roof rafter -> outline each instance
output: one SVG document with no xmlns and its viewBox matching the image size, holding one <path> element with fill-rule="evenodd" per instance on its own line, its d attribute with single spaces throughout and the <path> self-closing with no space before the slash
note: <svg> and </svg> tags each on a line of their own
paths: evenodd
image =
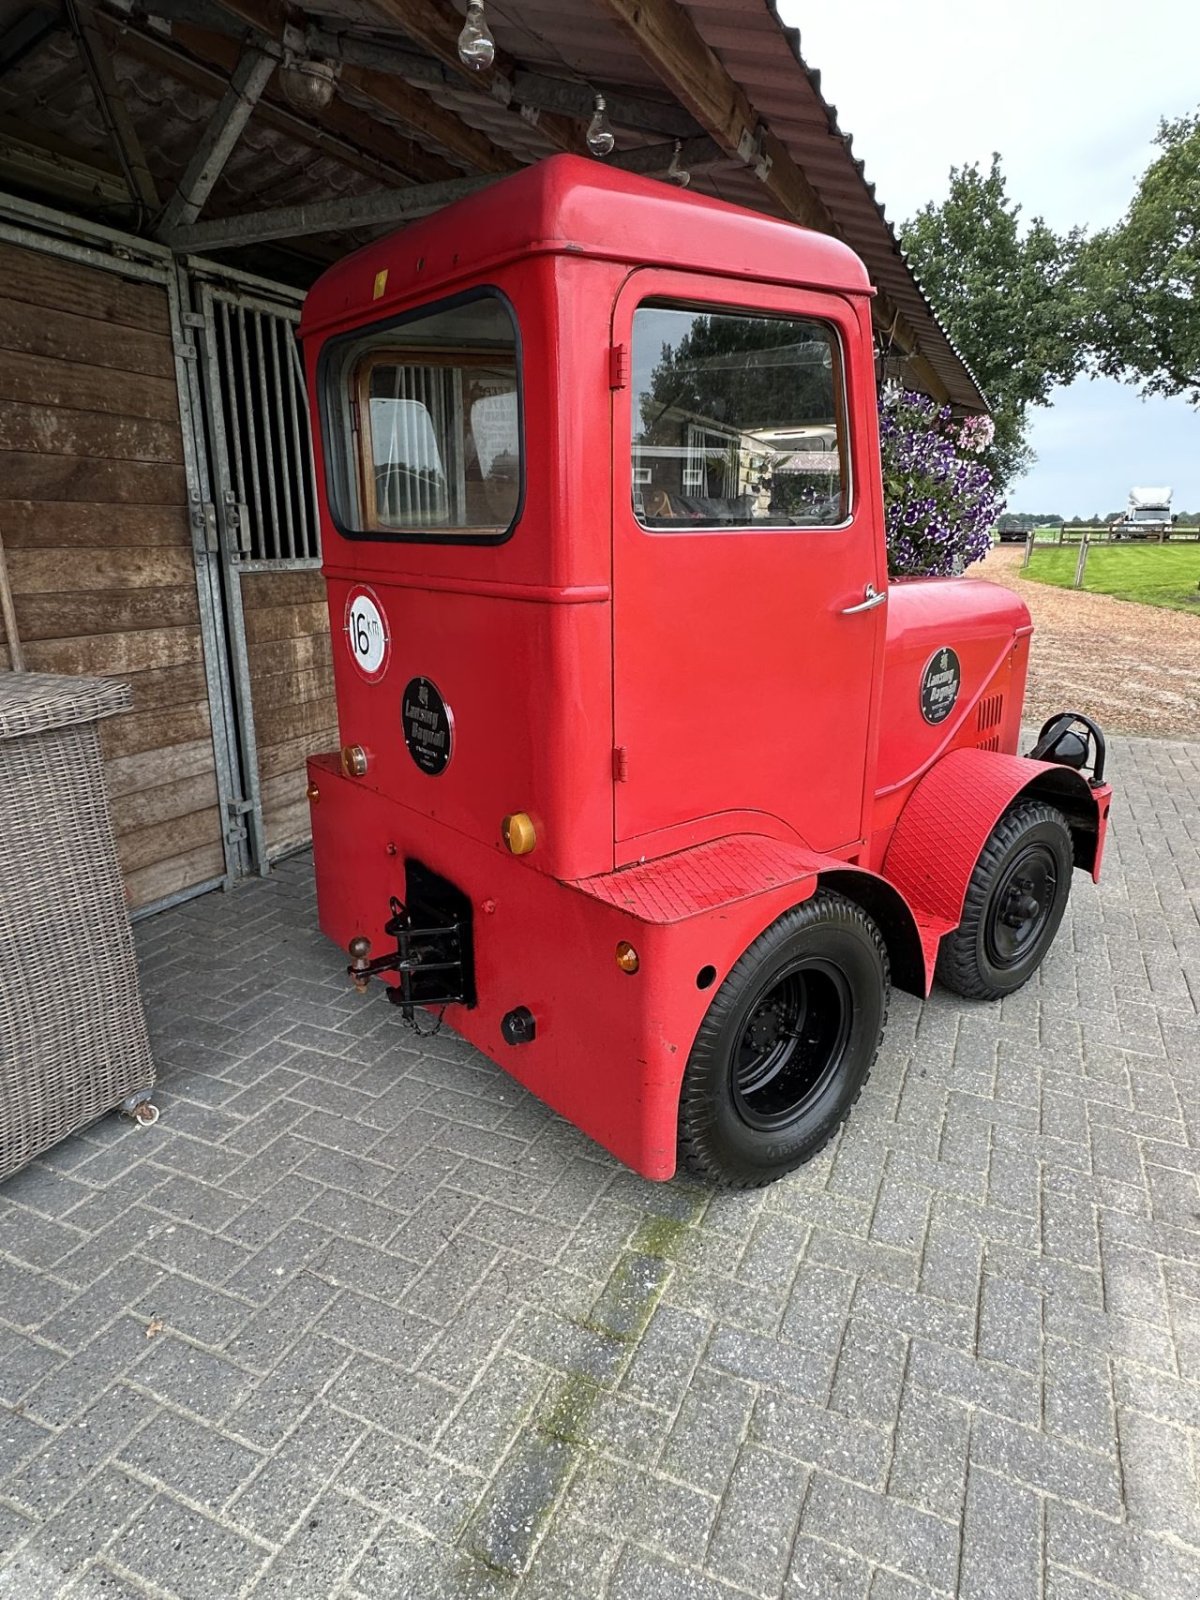
<svg viewBox="0 0 1200 1600">
<path fill-rule="evenodd" d="M 274 83 L 268 86 L 255 111 L 256 119 L 378 181 L 438 181 L 458 175 L 454 167 L 361 110 L 336 97 L 322 112 L 304 116 L 289 107 Z M 245 28 L 223 34 L 177 23 L 172 29 L 172 44 L 129 26 L 121 31 L 122 49 L 206 93 L 223 93 L 225 80 L 236 65 Z"/>
<path fill-rule="evenodd" d="M 673 0 L 598 0 L 671 92 L 730 156 L 753 168 L 766 189 L 793 221 L 835 235 L 838 231 L 833 218 L 783 142 L 765 126 L 751 102 L 698 31 L 690 16 Z M 878 291 L 874 306 L 876 321 L 907 354 L 914 371 L 937 399 L 948 399 L 948 391 L 941 377 L 920 352 L 916 334 L 883 290 Z"/>
<path fill-rule="evenodd" d="M 344 67 L 339 82 L 422 136 L 470 170 L 495 174 L 515 169 L 519 162 L 457 116 L 437 103 L 424 89 L 407 83 L 390 74 L 359 67 Z M 219 7 L 262 36 L 280 45 L 284 36 L 280 7 L 271 0 L 216 0 Z M 143 0 L 151 8 L 155 0 Z"/>
<path fill-rule="evenodd" d="M 147 220 L 158 211 L 159 201 L 156 184 L 149 168 L 140 138 L 130 116 L 123 92 L 117 79 L 109 44 L 101 32 L 92 5 L 68 0 L 67 17 L 99 111 L 128 182 L 131 201 L 141 208 L 141 216 Z"/>
<path fill-rule="evenodd" d="M 164 209 L 156 231 L 160 237 L 168 237 L 178 228 L 193 222 L 203 208 L 277 64 L 277 55 L 247 44 L 224 93 L 211 115 L 208 124 L 171 198 Z"/>
</svg>

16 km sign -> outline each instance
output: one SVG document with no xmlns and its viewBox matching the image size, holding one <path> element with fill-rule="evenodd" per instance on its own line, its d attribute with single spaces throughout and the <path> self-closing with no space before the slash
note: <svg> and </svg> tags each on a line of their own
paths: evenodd
<svg viewBox="0 0 1200 1600">
<path fill-rule="evenodd" d="M 382 608 L 372 591 L 359 587 L 352 591 L 347 602 L 344 629 L 352 659 L 364 678 L 373 682 L 381 678 L 386 669 L 390 655 L 390 635 Z"/>
</svg>

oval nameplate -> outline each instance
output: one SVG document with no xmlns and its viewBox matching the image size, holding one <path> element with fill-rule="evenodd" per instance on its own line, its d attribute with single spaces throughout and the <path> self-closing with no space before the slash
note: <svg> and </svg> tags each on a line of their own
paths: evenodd
<svg viewBox="0 0 1200 1600">
<path fill-rule="evenodd" d="M 453 716 L 435 685 L 426 677 L 414 677 L 405 687 L 402 697 L 402 724 L 405 742 L 412 758 L 421 771 L 433 777 L 445 770 L 452 754 L 453 744 Z"/>
</svg>

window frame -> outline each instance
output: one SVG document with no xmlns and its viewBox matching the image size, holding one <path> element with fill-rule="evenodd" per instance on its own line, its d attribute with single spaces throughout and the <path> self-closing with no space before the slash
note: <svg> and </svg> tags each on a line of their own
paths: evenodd
<svg viewBox="0 0 1200 1600">
<path fill-rule="evenodd" d="M 511 299 L 496 285 L 480 285 L 453 295 L 422 303 L 395 316 L 362 325 L 325 341 L 317 361 L 317 388 L 324 467 L 324 496 L 334 528 L 345 539 L 371 542 L 493 547 L 509 541 L 524 515 L 527 481 L 524 368 L 522 329 Z M 334 370 L 338 355 L 347 346 L 378 339 L 412 323 L 486 299 L 496 299 L 506 311 L 513 332 L 513 357 L 517 414 L 518 470 L 517 496 L 513 514 L 506 527 L 411 529 L 349 526 L 344 514 L 345 479 L 352 477 L 361 522 L 369 522 L 375 511 L 375 496 L 364 445 L 371 439 L 366 390 L 372 365 L 393 363 L 400 354 L 421 357 L 406 364 L 452 366 L 496 360 L 497 352 L 464 345 L 461 349 L 432 345 L 426 349 L 399 346 L 390 350 L 383 343 L 373 345 L 339 376 Z M 349 422 L 343 438 L 335 426 L 353 404 L 358 410 L 358 427 Z"/>
<path fill-rule="evenodd" d="M 805 321 L 819 326 L 829 338 L 834 367 L 832 388 L 839 459 L 844 485 L 845 516 L 836 523 L 767 522 L 719 523 L 681 522 L 675 526 L 646 524 L 638 510 L 634 490 L 634 408 L 638 400 L 631 376 L 628 437 L 629 505 L 635 525 L 644 534 L 674 538 L 689 534 L 751 534 L 830 533 L 847 529 L 855 520 L 856 500 L 846 354 L 842 329 L 834 319 L 810 311 L 773 309 L 769 307 L 675 295 L 650 290 L 636 300 L 629 315 L 630 363 L 632 369 L 637 315 L 642 309 L 693 312 L 705 315 L 729 315 L 794 322 Z"/>
</svg>

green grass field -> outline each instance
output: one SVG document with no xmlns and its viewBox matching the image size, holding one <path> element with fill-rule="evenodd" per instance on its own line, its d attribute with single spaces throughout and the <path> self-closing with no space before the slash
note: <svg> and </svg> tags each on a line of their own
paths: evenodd
<svg viewBox="0 0 1200 1600">
<path fill-rule="evenodd" d="M 1119 599 L 1172 608 L 1200 616 L 1200 543 L 1192 542 L 1185 544 L 1096 544 L 1090 548 L 1084 582 L 1087 591 L 1109 595 Z M 1060 549 L 1034 550 L 1029 566 L 1021 576 L 1059 587 L 1072 586 L 1078 557 L 1078 546 L 1064 546 Z"/>
</svg>

